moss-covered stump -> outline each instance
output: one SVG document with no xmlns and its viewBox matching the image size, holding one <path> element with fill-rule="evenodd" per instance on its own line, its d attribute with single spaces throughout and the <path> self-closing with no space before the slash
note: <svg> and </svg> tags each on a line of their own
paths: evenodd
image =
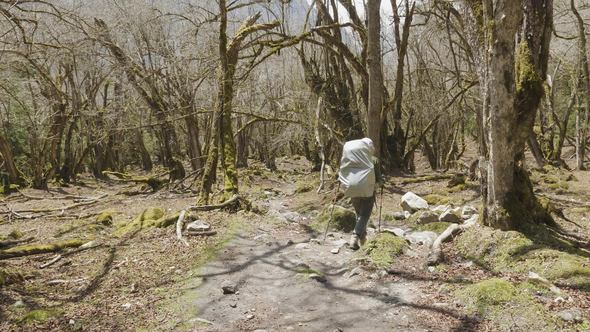
<svg viewBox="0 0 590 332">
<path fill-rule="evenodd" d="M 574 246 L 569 242 L 559 238 L 550 228 L 540 225 L 538 226 L 531 226 L 525 231 L 528 236 L 516 231 L 502 231 L 482 226 L 470 228 L 461 234 L 456 243 L 459 252 L 463 257 L 477 262 L 495 272 L 509 272 L 523 274 L 533 271 L 553 282 L 557 282 L 590 292 L 590 259 L 587 254 Z"/>
<path fill-rule="evenodd" d="M 557 321 L 546 311 L 544 307 L 534 301 L 526 286 L 516 286 L 510 282 L 499 278 L 492 278 L 465 287 L 456 291 L 455 294 L 465 305 L 467 312 L 471 315 L 476 314 L 491 321 L 502 331 L 554 331 L 557 327 Z"/>
<path fill-rule="evenodd" d="M 18 246 L 14 247 L 4 250 L 0 250 L 0 259 L 5 259 L 26 256 L 46 253 L 59 251 L 68 248 L 73 248 L 78 247 L 87 242 L 86 240 L 76 239 L 71 239 L 52 243 L 40 244 L 31 244 Z"/>
<path fill-rule="evenodd" d="M 160 228 L 167 227 L 175 223 L 179 216 L 179 212 L 168 215 L 164 215 L 164 211 L 160 208 L 147 208 L 129 223 L 119 224 L 113 234 L 114 236 L 119 237 L 134 231 L 138 231 L 144 229 L 156 227 Z"/>
<path fill-rule="evenodd" d="M 372 264 L 379 268 L 383 268 L 384 269 L 390 267 L 396 257 L 401 255 L 408 246 L 408 244 L 406 240 L 400 237 L 387 233 L 379 233 L 378 235 L 367 243 L 365 247 L 364 252 L 369 258 Z"/>
<path fill-rule="evenodd" d="M 330 222 L 330 230 L 336 231 L 351 232 L 354 228 L 356 224 L 356 216 L 354 212 L 343 207 L 336 205 L 330 205 L 326 207 L 310 225 L 313 230 L 320 232 L 324 231 L 329 220 L 330 220 L 330 216 L 332 214 L 332 220 Z M 332 213 L 332 206 L 334 207 L 333 214 Z"/>
<path fill-rule="evenodd" d="M 22 275 L 18 273 L 11 271 L 0 269 L 0 288 L 14 283 L 22 282 L 24 279 Z"/>
</svg>

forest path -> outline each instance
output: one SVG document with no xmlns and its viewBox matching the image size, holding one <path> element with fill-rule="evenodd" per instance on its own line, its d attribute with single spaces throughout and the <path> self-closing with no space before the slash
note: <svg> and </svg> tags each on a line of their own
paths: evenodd
<svg viewBox="0 0 590 332">
<path fill-rule="evenodd" d="M 224 247 L 215 260 L 200 269 L 197 285 L 186 299 L 191 309 L 191 317 L 186 317 L 182 325 L 188 330 L 208 331 L 431 331 L 440 329 L 442 321 L 447 321 L 458 330 L 468 322 L 448 308 L 450 303 L 438 303 L 426 290 L 433 289 L 433 281 L 426 278 L 415 278 L 413 274 L 394 274 L 362 268 L 358 261 L 360 256 L 346 247 L 347 234 L 332 232 L 324 244 L 318 241 L 298 223 L 279 222 L 268 215 L 260 222 L 240 233 Z M 289 213 L 295 196 L 289 194 L 280 198 L 269 199 L 269 208 L 280 213 Z M 415 266 L 423 265 L 426 248 L 414 246 L 403 256 Z M 226 295 L 221 289 L 228 285 L 235 293 Z M 331 251 L 339 247 L 337 255 Z M 418 268 L 408 267 L 415 272 Z"/>
</svg>

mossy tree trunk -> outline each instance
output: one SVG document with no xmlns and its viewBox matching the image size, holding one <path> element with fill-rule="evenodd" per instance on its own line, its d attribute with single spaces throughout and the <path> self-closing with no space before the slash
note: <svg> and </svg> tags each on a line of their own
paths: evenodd
<svg viewBox="0 0 590 332">
<path fill-rule="evenodd" d="M 516 229 L 522 223 L 530 221 L 547 222 L 551 220 L 541 207 L 536 198 L 524 164 L 524 149 L 533 127 L 538 105 L 543 94 L 543 82 L 546 75 L 552 24 L 553 0 L 524 0 L 520 1 L 506 0 L 465 0 L 470 15 L 468 33 L 476 60 L 484 105 L 481 116 L 484 139 L 480 161 L 482 172 L 482 191 L 484 199 L 483 220 L 485 224 L 495 228 L 506 229 Z"/>
<path fill-rule="evenodd" d="M 381 157 L 382 138 L 381 134 L 382 128 L 382 119 L 384 95 L 383 75 L 381 65 L 382 56 L 381 53 L 381 19 L 380 10 L 381 0 L 369 0 L 367 4 L 368 41 L 367 54 L 368 78 L 369 93 L 367 117 L 367 127 L 368 137 L 372 139 L 375 149 L 375 153 L 377 157 Z"/>
<path fill-rule="evenodd" d="M 578 109 L 576 116 L 576 167 L 580 170 L 585 170 L 584 162 L 586 149 L 588 125 L 590 110 L 590 66 L 587 51 L 587 43 L 585 27 L 585 22 L 575 6 L 574 0 L 570 0 L 570 7 L 576 19 L 578 38 L 578 46 L 579 60 L 581 65 L 580 86 L 582 93 L 581 98 L 583 99 L 584 103 L 583 109 Z"/>
<path fill-rule="evenodd" d="M 217 102 L 213 114 L 210 146 L 204 171 L 201 179 L 198 203 L 203 204 L 208 203 L 211 186 L 215 179 L 214 173 L 219 157 L 225 174 L 224 185 L 224 200 L 230 199 L 234 195 L 238 193 L 238 178 L 236 148 L 234 138 L 231 118 L 235 75 L 243 42 L 254 33 L 273 29 L 280 23 L 276 22 L 256 24 L 262 14 L 257 13 L 246 20 L 240 27 L 233 38 L 228 42 L 227 30 L 228 16 L 228 9 L 225 0 L 219 0 L 219 7 L 219 69 Z"/>
<path fill-rule="evenodd" d="M 7 174 L 8 180 L 11 183 L 20 184 L 23 182 L 20 173 L 17 168 L 9 142 L 5 139 L 3 134 L 4 133 L 0 132 L 0 171 L 4 169 Z"/>
</svg>

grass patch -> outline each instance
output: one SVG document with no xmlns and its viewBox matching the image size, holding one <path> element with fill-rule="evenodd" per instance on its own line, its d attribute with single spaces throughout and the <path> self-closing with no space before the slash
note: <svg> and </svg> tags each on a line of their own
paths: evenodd
<svg viewBox="0 0 590 332">
<path fill-rule="evenodd" d="M 432 193 L 434 194 L 425 195 L 427 196 L 423 197 L 428 203 L 430 205 L 447 205 L 451 202 L 450 197 L 439 194 Z"/>
<path fill-rule="evenodd" d="M 63 313 L 56 309 L 37 309 L 29 312 L 19 319 L 19 322 L 23 324 L 29 324 L 47 321 L 48 320 L 59 316 Z"/>
</svg>

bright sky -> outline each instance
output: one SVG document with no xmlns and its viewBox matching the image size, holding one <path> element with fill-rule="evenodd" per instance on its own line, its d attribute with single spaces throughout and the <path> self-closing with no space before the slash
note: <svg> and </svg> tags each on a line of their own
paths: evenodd
<svg viewBox="0 0 590 332">
<path fill-rule="evenodd" d="M 381 15 L 385 20 L 389 20 L 392 15 L 392 10 L 390 1 L 385 1 L 381 0 Z M 355 4 L 359 16 L 362 20 L 364 17 L 364 3 L 367 0 L 353 0 L 354 5 Z M 339 17 L 341 22 L 348 22 L 349 18 L 343 6 L 338 2 L 339 10 Z M 312 5 L 314 2 L 314 0 L 306 0 L 309 5 Z"/>
</svg>

